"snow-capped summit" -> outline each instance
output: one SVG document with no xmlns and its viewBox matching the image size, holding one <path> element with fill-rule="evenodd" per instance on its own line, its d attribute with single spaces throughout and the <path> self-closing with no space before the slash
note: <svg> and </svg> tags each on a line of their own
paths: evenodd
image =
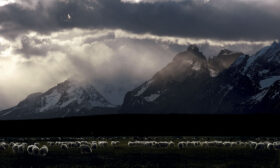
<svg viewBox="0 0 280 168">
<path fill-rule="evenodd" d="M 82 83 L 77 81 L 71 80 L 67 80 L 64 82 L 59 84 L 55 87 L 46 92 L 41 98 L 41 106 L 39 110 L 41 112 L 47 111 L 51 109 L 60 108 L 64 108 L 71 105 L 72 104 L 76 104 L 80 110 L 82 108 L 90 109 L 94 107 L 112 107 L 112 106 L 91 84 L 87 83 Z"/>
<path fill-rule="evenodd" d="M 218 55 L 228 55 L 233 53 L 233 51 L 227 49 L 223 49 L 223 51 L 222 49 Z"/>
<path fill-rule="evenodd" d="M 21 101 L 18 105 L 13 108 L 6 110 L 0 113 L 0 117 L 9 118 L 36 118 L 36 116 L 44 116 L 49 118 L 53 116 L 60 117 L 82 115 L 88 115 L 85 113 L 89 112 L 94 114 L 94 109 L 108 108 L 112 108 L 116 107 L 109 102 L 95 89 L 93 85 L 88 82 L 81 82 L 76 80 L 70 79 L 58 84 L 54 87 L 43 93 L 35 93 L 28 96 L 25 100 Z M 100 113 L 100 110 L 97 111 Z"/>
</svg>

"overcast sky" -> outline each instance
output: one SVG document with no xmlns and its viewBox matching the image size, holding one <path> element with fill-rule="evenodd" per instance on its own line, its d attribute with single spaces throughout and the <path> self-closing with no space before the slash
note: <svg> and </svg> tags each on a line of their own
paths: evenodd
<svg viewBox="0 0 280 168">
<path fill-rule="evenodd" d="M 73 76 L 90 79 L 106 98 L 116 104 L 120 104 L 125 93 L 146 80 L 163 67 L 173 58 L 175 54 L 186 49 L 189 44 L 197 44 L 206 56 L 215 56 L 221 49 L 226 48 L 236 51 L 241 51 L 248 54 L 253 54 L 259 49 L 280 38 L 280 5 L 279 0 L 153 0 L 0 0 L 0 109 L 13 106 L 32 92 L 42 92 L 62 81 Z"/>
</svg>

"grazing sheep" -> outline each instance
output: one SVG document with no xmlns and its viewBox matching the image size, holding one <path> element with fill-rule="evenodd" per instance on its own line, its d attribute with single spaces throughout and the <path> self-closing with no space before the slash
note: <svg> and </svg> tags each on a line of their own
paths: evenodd
<svg viewBox="0 0 280 168">
<path fill-rule="evenodd" d="M 67 144 L 64 143 L 60 145 L 60 148 L 63 150 L 68 150 L 68 148 Z"/>
<path fill-rule="evenodd" d="M 209 145 L 207 141 L 203 141 L 205 142 L 201 142 L 200 145 L 203 147 L 208 147 L 208 145 Z"/>
<path fill-rule="evenodd" d="M 90 146 L 88 145 L 81 145 L 80 148 L 81 154 L 87 154 L 92 152 L 92 150 Z"/>
<path fill-rule="evenodd" d="M 0 144 L 6 148 L 10 147 L 9 146 L 6 142 L 3 142 Z"/>
<path fill-rule="evenodd" d="M 111 141 L 111 146 L 115 147 L 119 147 L 117 146 L 121 143 L 118 141 Z"/>
<path fill-rule="evenodd" d="M 7 147 L 6 147 L 5 143 L 1 143 L 0 146 L 0 151 L 2 151 L 6 150 Z"/>
<path fill-rule="evenodd" d="M 98 144 L 99 147 L 107 147 L 108 143 L 107 141 L 99 141 Z"/>
<path fill-rule="evenodd" d="M 82 144 L 78 141 L 76 141 L 75 144 L 76 147 L 80 147 L 81 145 Z"/>
<path fill-rule="evenodd" d="M 147 147 L 152 147 L 155 142 L 151 141 L 148 141 L 144 143 L 144 146 Z"/>
<path fill-rule="evenodd" d="M 11 147 L 13 147 L 15 143 L 14 142 L 10 142 L 9 145 Z"/>
<path fill-rule="evenodd" d="M 229 142 L 225 142 L 224 141 L 223 146 L 228 147 L 232 146 L 231 145 L 231 143 Z"/>
<path fill-rule="evenodd" d="M 91 146 L 92 149 L 97 149 L 97 143 L 92 143 Z"/>
<path fill-rule="evenodd" d="M 194 143 L 189 141 L 185 142 L 184 141 L 185 147 L 193 147 L 194 145 Z"/>
<path fill-rule="evenodd" d="M 36 146 L 39 147 L 40 145 L 41 144 L 37 142 L 33 144 Z"/>
<path fill-rule="evenodd" d="M 231 142 L 231 147 L 235 147 L 238 146 L 237 142 Z"/>
<path fill-rule="evenodd" d="M 129 141 L 128 144 L 129 147 L 131 147 L 135 144 L 133 142 Z"/>
<path fill-rule="evenodd" d="M 14 144 L 12 147 L 13 154 L 14 153 L 18 153 L 18 151 L 19 149 L 17 144 Z"/>
<path fill-rule="evenodd" d="M 168 144 L 168 147 L 173 147 L 171 148 L 175 147 L 175 146 L 174 142 L 170 141 Z"/>
<path fill-rule="evenodd" d="M 91 145 L 91 143 L 86 141 L 82 141 L 81 144 L 82 145 Z"/>
<path fill-rule="evenodd" d="M 265 143 L 260 143 L 262 142 L 258 143 L 257 144 L 255 147 L 256 150 L 262 150 L 266 148 L 266 147 Z"/>
<path fill-rule="evenodd" d="M 268 143 L 267 146 L 268 151 L 269 150 L 273 150 L 274 148 L 273 144 L 272 143 Z"/>
<path fill-rule="evenodd" d="M 168 147 L 169 143 L 167 142 L 158 142 L 159 146 L 159 147 L 166 148 Z"/>
<path fill-rule="evenodd" d="M 160 146 L 158 142 L 153 142 L 152 147 L 159 148 Z M 141 145 L 141 144 L 140 143 L 140 145 Z"/>
<path fill-rule="evenodd" d="M 178 148 L 181 149 L 183 149 L 185 147 L 185 143 L 183 142 L 179 142 L 178 144 Z"/>
<path fill-rule="evenodd" d="M 48 152 L 48 147 L 45 145 L 43 145 L 40 149 L 39 151 L 39 155 L 42 156 L 46 156 Z"/>
<path fill-rule="evenodd" d="M 32 155 L 37 156 L 38 156 L 40 151 L 39 147 L 38 147 L 34 145 L 32 148 Z"/>
<path fill-rule="evenodd" d="M 223 142 L 221 141 L 217 141 L 216 143 L 216 147 L 222 147 L 223 146 Z"/>
<path fill-rule="evenodd" d="M 250 144 L 250 148 L 255 149 L 255 148 L 257 144 L 256 142 L 249 142 Z"/>
<path fill-rule="evenodd" d="M 22 145 L 18 145 L 18 153 L 22 153 L 21 154 L 25 152 L 26 148 L 26 145 L 24 144 L 20 144 Z"/>
<path fill-rule="evenodd" d="M 278 142 L 274 142 L 273 145 L 274 150 L 280 150 L 280 144 Z"/>
<path fill-rule="evenodd" d="M 27 150 L 28 154 L 32 155 L 32 148 L 36 145 L 29 145 L 27 148 Z"/>
<path fill-rule="evenodd" d="M 54 146 L 55 144 L 55 142 L 47 142 L 48 146 Z"/>
</svg>

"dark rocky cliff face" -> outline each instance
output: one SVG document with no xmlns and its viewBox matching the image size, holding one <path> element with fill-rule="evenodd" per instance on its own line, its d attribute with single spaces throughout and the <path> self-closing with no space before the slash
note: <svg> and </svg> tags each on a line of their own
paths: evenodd
<svg viewBox="0 0 280 168">
<path fill-rule="evenodd" d="M 201 97 L 200 93 L 210 81 L 222 71 L 230 66 L 238 56 L 239 56 L 243 53 L 235 53 L 228 50 L 223 51 L 215 58 L 208 60 L 206 58 L 195 45 L 191 45 L 187 50 L 175 56 L 172 62 L 170 63 L 160 71 L 154 75 L 154 77 L 126 95 L 122 108 L 122 112 L 127 113 L 197 113 L 197 108 L 201 103 L 197 101 Z"/>
<path fill-rule="evenodd" d="M 215 114 L 234 114 L 257 113 L 275 113 L 280 112 L 279 107 L 280 55 L 280 44 L 276 42 L 270 46 L 263 48 L 253 56 L 243 55 L 240 53 L 234 53 L 228 50 L 222 50 L 217 57 L 206 60 L 202 53 L 194 46 L 190 46 L 188 50 L 177 55 L 170 64 L 169 64 L 159 72 L 150 80 L 127 94 L 122 109 L 122 113 L 174 113 Z"/>
</svg>

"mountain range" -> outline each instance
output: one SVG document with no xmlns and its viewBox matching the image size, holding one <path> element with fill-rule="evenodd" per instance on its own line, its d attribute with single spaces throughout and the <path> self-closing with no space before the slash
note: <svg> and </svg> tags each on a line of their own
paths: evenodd
<svg viewBox="0 0 280 168">
<path fill-rule="evenodd" d="M 177 54 L 172 62 L 160 71 L 151 79 L 135 89 L 127 93 L 122 108 L 122 112 L 127 113 L 178 113 L 201 114 L 228 114 L 273 113 L 280 112 L 280 57 L 280 43 L 274 42 L 271 46 L 265 47 L 252 56 L 245 55 L 241 53 L 236 53 L 226 50 L 221 51 L 218 56 L 207 60 L 195 46 L 190 46 L 187 51 Z"/>
<path fill-rule="evenodd" d="M 254 55 L 250 56 L 239 52 L 234 52 L 225 49 L 220 51 L 218 55 L 207 59 L 197 46 L 191 45 L 184 51 L 176 55 L 168 65 L 158 72 L 150 79 L 126 94 L 122 106 L 120 107 L 113 105 L 109 102 L 88 82 L 78 82 L 74 80 L 67 80 L 50 89 L 44 93 L 35 93 L 30 95 L 14 107 L 0 112 L 0 119 L 27 119 L 66 117 L 75 116 L 109 114 L 168 114 L 172 113 L 203 114 L 244 114 L 269 113 L 278 113 L 280 108 L 280 43 L 275 42 L 270 46 L 265 47 Z"/>
</svg>

